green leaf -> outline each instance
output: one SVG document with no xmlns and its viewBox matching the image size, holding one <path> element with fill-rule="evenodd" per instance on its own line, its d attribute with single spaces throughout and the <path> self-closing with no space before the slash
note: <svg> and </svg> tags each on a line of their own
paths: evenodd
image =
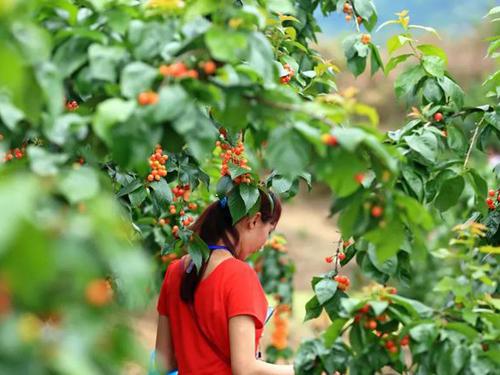
<svg viewBox="0 0 500 375">
<path fill-rule="evenodd" d="M 91 78 L 111 82 L 116 82 L 117 74 L 117 66 L 127 55 L 126 51 L 123 47 L 115 46 L 106 46 L 98 44 L 92 44 L 88 49 L 90 72 Z"/>
<path fill-rule="evenodd" d="M 42 90 L 49 109 L 50 114 L 55 117 L 61 113 L 63 109 L 64 94 L 63 93 L 63 80 L 61 75 L 57 68 L 54 64 L 47 62 L 38 66 L 35 72 L 37 80 Z"/>
<path fill-rule="evenodd" d="M 336 294 L 338 283 L 330 279 L 323 279 L 317 283 L 314 288 L 315 293 L 320 304 L 324 304 L 332 298 Z"/>
<path fill-rule="evenodd" d="M 465 182 L 462 176 L 459 175 L 452 178 L 446 180 L 442 185 L 438 195 L 435 200 L 434 204 L 437 209 L 441 211 L 445 211 L 449 209 L 455 205 L 460 197 L 463 191 L 465 186 Z"/>
<path fill-rule="evenodd" d="M 304 318 L 304 322 L 318 317 L 321 313 L 323 309 L 322 305 L 321 305 L 316 296 L 314 296 L 305 304 L 306 313 Z"/>
<path fill-rule="evenodd" d="M 453 102 L 457 108 L 462 108 L 464 101 L 464 93 L 460 86 L 459 86 L 452 80 L 446 76 L 438 79 L 438 82 L 445 93 L 446 97 L 449 102 Z"/>
<path fill-rule="evenodd" d="M 239 189 L 235 188 L 230 192 L 228 199 L 228 204 L 232 219 L 233 219 L 233 225 L 240 221 L 247 213 L 245 203 L 241 197 Z"/>
<path fill-rule="evenodd" d="M 53 57 L 53 61 L 63 77 L 67 77 L 71 75 L 86 63 L 89 57 L 87 51 L 88 47 L 91 42 L 87 39 L 83 38 L 76 37 L 70 38 L 61 44 L 57 49 Z"/>
<path fill-rule="evenodd" d="M 450 322 L 443 327 L 447 330 L 452 330 L 460 333 L 465 336 L 468 340 L 472 341 L 476 339 L 479 335 L 479 332 L 467 324 L 466 323 L 456 322 Z"/>
<path fill-rule="evenodd" d="M 240 187 L 240 193 L 241 197 L 244 202 L 246 211 L 249 211 L 257 202 L 260 196 L 258 188 L 256 186 L 247 184 L 241 184 Z"/>
<path fill-rule="evenodd" d="M 134 62 L 127 65 L 121 72 L 120 87 L 122 95 L 127 98 L 131 99 L 135 99 L 140 93 L 151 89 L 151 86 L 158 74 L 157 70 L 151 66 L 142 62 Z"/>
<path fill-rule="evenodd" d="M 441 88 L 437 82 L 434 78 L 428 78 L 430 79 L 426 79 L 423 88 L 423 94 L 425 98 L 426 99 L 431 103 L 439 103 L 443 98 L 443 93 Z"/>
<path fill-rule="evenodd" d="M 446 140 L 449 147 L 456 152 L 464 156 L 468 148 L 468 143 L 464 133 L 458 126 L 452 125 L 447 127 L 447 136 Z"/>
<path fill-rule="evenodd" d="M 441 58 L 445 63 L 446 64 L 448 63 L 448 59 L 446 54 L 443 49 L 440 48 L 434 45 L 428 44 L 417 45 L 417 49 L 419 49 L 424 55 L 429 56 L 436 56 Z"/>
<path fill-rule="evenodd" d="M 93 128 L 96 134 L 109 145 L 112 143 L 111 132 L 112 127 L 118 123 L 127 120 L 135 109 L 136 105 L 136 101 L 127 101 L 117 98 L 111 98 L 100 103 L 97 108 L 93 121 Z"/>
<path fill-rule="evenodd" d="M 419 201 L 423 200 L 424 192 L 424 185 L 422 177 L 410 166 L 403 165 L 401 168 L 402 175 L 407 184 L 416 197 Z"/>
<path fill-rule="evenodd" d="M 188 251 L 198 272 L 201 270 L 201 266 L 204 259 L 208 258 L 209 250 L 207 244 L 200 238 L 198 234 L 194 233 L 192 235 L 192 240 L 188 242 Z"/>
<path fill-rule="evenodd" d="M 43 124 L 44 126 L 45 134 L 49 140 L 61 146 L 71 141 L 81 141 L 88 135 L 88 129 L 87 125 L 90 120 L 75 113 L 68 113 L 58 117 L 53 121 L 48 121 Z"/>
<path fill-rule="evenodd" d="M 60 179 L 58 185 L 61 192 L 68 200 L 72 204 L 95 197 L 99 193 L 100 187 L 97 173 L 91 168 L 83 166 L 75 170 L 71 170 L 63 175 Z"/>
<path fill-rule="evenodd" d="M 412 40 L 411 38 L 404 34 L 399 34 L 401 35 L 394 35 L 390 38 L 387 41 L 387 49 L 390 55 Z"/>
<path fill-rule="evenodd" d="M 171 190 L 167 182 L 163 178 L 158 181 L 153 181 L 150 185 L 153 190 L 155 196 L 158 200 L 158 202 L 162 205 L 166 205 L 170 203 L 170 201 L 171 203 L 173 198 Z"/>
<path fill-rule="evenodd" d="M 217 184 L 216 191 L 217 196 L 221 198 L 228 195 L 229 191 L 231 190 L 233 186 L 233 182 L 231 178 L 232 177 L 226 176 L 221 177 Z"/>
<path fill-rule="evenodd" d="M 349 69 L 356 77 L 362 74 L 364 71 L 366 67 L 366 57 L 355 56 L 347 61 L 347 65 Z"/>
<path fill-rule="evenodd" d="M 165 46 L 166 47 L 176 36 L 176 32 L 172 23 L 165 20 L 161 22 L 144 22 L 136 19 L 131 21 L 130 20 L 128 31 L 128 40 L 133 49 L 133 54 L 136 59 L 141 60 L 149 60 L 157 56 L 159 56 Z"/>
<path fill-rule="evenodd" d="M 188 96 L 183 88 L 179 85 L 163 85 L 159 92 L 159 99 L 158 104 L 154 106 L 154 113 L 153 111 L 154 120 L 158 122 L 169 121 L 176 119 L 185 109 L 189 102 Z"/>
<path fill-rule="evenodd" d="M 349 319 L 335 319 L 330 326 L 323 334 L 323 338 L 325 345 L 325 347 L 330 348 L 331 348 L 340 334 L 345 324 L 348 320 Z"/>
<path fill-rule="evenodd" d="M 23 112 L 11 103 L 8 97 L 2 95 L 0 98 L 0 117 L 2 121 L 6 127 L 13 131 L 18 123 L 26 117 Z"/>
<path fill-rule="evenodd" d="M 291 175 L 295 176 L 301 173 L 309 163 L 311 146 L 304 140 L 295 129 L 282 126 L 273 130 L 270 136 L 267 151 L 268 162 L 270 167 L 277 170 L 281 174 L 286 176 Z"/>
<path fill-rule="evenodd" d="M 419 25 L 409 25 L 408 28 L 411 29 L 418 29 L 426 31 L 433 34 L 440 39 L 440 37 L 439 35 L 435 29 L 431 27 L 427 27 Z"/>
<path fill-rule="evenodd" d="M 409 332 L 412 339 L 419 342 L 423 343 L 429 347 L 432 345 L 437 338 L 440 332 L 436 329 L 435 323 L 426 323 L 422 324 L 414 326 L 416 327 L 411 328 Z"/>
<path fill-rule="evenodd" d="M 407 216 L 410 221 L 410 227 L 414 225 L 419 225 L 427 230 L 431 230 L 434 222 L 431 215 L 425 207 L 417 200 L 411 197 L 402 194 L 398 194 L 396 198 L 398 206 L 406 212 Z"/>
<path fill-rule="evenodd" d="M 218 60 L 233 63 L 239 62 L 243 57 L 248 47 L 248 42 L 247 35 L 241 32 L 235 31 L 231 29 L 227 29 L 213 25 L 205 35 L 205 41 L 212 57 Z"/>
<path fill-rule="evenodd" d="M 17 42 L 27 62 L 32 65 L 37 65 L 48 61 L 50 58 L 52 48 L 50 35 L 48 31 L 39 27 L 33 23 L 23 22 L 19 21 L 12 24 L 12 29 L 11 34 Z"/>
<path fill-rule="evenodd" d="M 133 207 L 139 207 L 142 203 L 147 198 L 148 194 L 146 190 L 147 189 L 139 189 L 135 191 L 134 191 L 128 195 L 128 196 Z"/>
<path fill-rule="evenodd" d="M 426 132 L 421 135 L 413 135 L 404 137 L 404 139 L 408 145 L 412 150 L 416 152 L 429 162 L 434 164 L 437 160 L 438 150 L 438 144 L 435 134 L 428 132 Z"/>
<path fill-rule="evenodd" d="M 35 146 L 28 146 L 27 152 L 30 162 L 31 169 L 37 174 L 41 176 L 52 176 L 56 175 L 59 171 L 59 167 L 68 160 L 68 156 L 64 154 L 51 153 L 45 149 L 41 147 Z"/>
<path fill-rule="evenodd" d="M 261 33 L 253 32 L 248 39 L 249 46 L 247 62 L 249 66 L 253 68 L 260 75 L 264 81 L 274 81 L 275 75 L 274 64 L 270 63 L 274 60 L 274 53 L 271 45 L 268 39 Z"/>
<path fill-rule="evenodd" d="M 295 9 L 291 1 L 289 0 L 268 0 L 267 2 L 267 6 L 269 10 L 273 12 L 278 13 L 289 15 L 294 15 L 295 13 Z"/>
<path fill-rule="evenodd" d="M 372 77 L 379 69 L 384 69 L 383 64 L 383 62 L 381 58 L 380 53 L 377 47 L 372 43 L 370 43 L 371 55 L 371 73 Z"/>
<path fill-rule="evenodd" d="M 404 54 L 392 58 L 388 61 L 383 72 L 387 75 L 400 64 L 405 61 L 410 57 L 414 55 L 411 54 Z"/>
<path fill-rule="evenodd" d="M 415 66 L 411 67 L 404 72 L 398 76 L 395 82 L 395 88 L 396 96 L 400 97 L 407 94 L 413 90 L 418 83 L 425 75 L 425 71 L 420 64 Z"/>
<path fill-rule="evenodd" d="M 405 233 L 403 224 L 398 219 L 394 219 L 387 223 L 384 227 L 375 229 L 365 234 L 364 238 L 368 241 L 375 245 L 376 251 L 376 257 L 379 262 L 383 262 L 397 254 L 405 238 Z"/>
<path fill-rule="evenodd" d="M 424 56 L 423 61 L 423 67 L 426 71 L 429 74 L 433 76 L 438 78 L 442 78 L 444 76 L 445 66 L 445 61 L 441 58 L 437 56 L 429 55 L 431 56 Z"/>
</svg>

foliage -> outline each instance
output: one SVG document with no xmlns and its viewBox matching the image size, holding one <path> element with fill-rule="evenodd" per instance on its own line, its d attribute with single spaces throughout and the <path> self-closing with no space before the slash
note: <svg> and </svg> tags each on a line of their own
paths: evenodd
<svg viewBox="0 0 500 375">
<path fill-rule="evenodd" d="M 470 166 L 477 152 L 485 151 L 498 133 L 498 71 L 485 81 L 489 99 L 481 107 L 467 108 L 464 92 L 446 70 L 446 56 L 437 47 L 418 44 L 412 32 L 417 29 L 434 30 L 411 24 L 403 11 L 393 23 L 401 25 L 402 32 L 389 40 L 390 53 L 410 49 L 383 64 L 369 33 L 377 24 L 376 4 L 370 0 L 272 1 L 156 0 L 145 3 L 134 1 L 61 0 L 55 1 L 12 1 L 0 7 L 0 145 L 5 161 L 0 167 L 2 227 L 0 242 L 1 306 L 2 334 L 12 346 L 2 348 L 2 371 L 13 372 L 96 373 L 116 373 L 126 360 L 140 355 L 123 323 L 115 329 L 106 322 L 133 308 L 143 306 L 152 270 L 145 251 L 166 262 L 188 251 L 198 267 L 209 250 L 188 227 L 201 208 L 215 197 L 226 197 L 234 221 L 259 209 L 259 191 L 273 190 L 286 198 L 295 196 L 300 181 L 325 183 L 334 197 L 331 213 L 338 214 L 343 237 L 354 240 L 345 262 L 355 259 L 366 275 L 385 285 L 389 279 L 408 283 L 417 262 L 435 254 L 426 242 L 427 235 L 443 217 L 454 225 L 473 216 L 475 221 L 484 221 L 488 229 L 486 248 L 498 244 L 498 209 L 486 208 L 487 178 Z M 387 364 L 399 372 L 405 366 L 379 346 L 375 335 L 358 326 L 348 344 L 336 339 L 349 318 L 368 301 L 395 322 L 386 332 L 400 335 L 410 318 L 416 325 L 409 327 L 414 362 L 418 368 L 447 368 L 449 359 L 466 352 L 471 360 L 453 371 L 469 366 L 471 373 L 488 373 L 496 347 L 485 354 L 476 345 L 496 338 L 497 308 L 482 295 L 470 303 L 473 311 L 487 303 L 493 318 L 478 317 L 473 325 L 471 315 L 456 317 L 460 335 L 450 334 L 436 322 L 435 310 L 400 296 L 385 296 L 384 290 L 357 305 L 347 295 L 348 282 L 334 271 L 312 280 L 316 296 L 307 306 L 309 318 L 325 308 L 334 321 L 325 341 L 318 339 L 304 343 L 297 356 L 296 368 L 299 373 L 320 373 L 371 364 L 362 371 L 370 373 Z M 365 70 L 369 57 L 372 74 L 382 68 L 386 73 L 406 61 L 413 61 L 396 79 L 396 94 L 412 105 L 411 120 L 395 132 L 379 132 L 375 110 L 336 93 L 336 66 L 309 47 L 319 29 L 313 14 L 318 9 L 324 13 L 343 11 L 354 20 L 356 34 L 347 38 L 344 45 L 349 68 L 357 76 Z M 52 335 L 39 335 L 44 315 L 59 307 L 55 350 L 44 354 Z M 443 361 L 439 366 L 427 354 L 439 338 Z M 488 54 L 497 59 L 498 39 L 494 37 Z M 495 265 L 480 270 L 494 281 Z M 497 255 L 490 249 L 491 262 Z"/>
</svg>

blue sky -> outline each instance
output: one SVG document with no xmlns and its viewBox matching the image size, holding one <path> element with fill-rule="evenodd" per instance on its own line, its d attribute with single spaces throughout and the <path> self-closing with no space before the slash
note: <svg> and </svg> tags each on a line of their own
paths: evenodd
<svg viewBox="0 0 500 375">
<path fill-rule="evenodd" d="M 476 25 L 482 21 L 482 18 L 493 6 L 500 5 L 500 0 L 373 0 L 376 6 L 379 14 L 379 24 L 390 19 L 395 18 L 394 13 L 407 9 L 410 11 L 411 23 L 434 27 L 441 33 L 446 33 L 451 34 L 468 32 Z M 344 19 L 344 15 L 334 14 L 327 17 L 318 14 L 319 23 L 323 31 L 323 37 L 335 36 L 339 34 L 350 30 L 350 28 L 354 27 L 353 23 L 347 24 Z"/>
</svg>

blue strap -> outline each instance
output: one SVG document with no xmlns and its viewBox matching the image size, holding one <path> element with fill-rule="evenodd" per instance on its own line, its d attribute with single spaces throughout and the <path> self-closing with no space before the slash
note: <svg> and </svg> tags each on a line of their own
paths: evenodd
<svg viewBox="0 0 500 375">
<path fill-rule="evenodd" d="M 226 246 L 218 245 L 209 245 L 208 247 L 210 250 L 223 249 L 228 251 L 231 252 Z"/>
</svg>

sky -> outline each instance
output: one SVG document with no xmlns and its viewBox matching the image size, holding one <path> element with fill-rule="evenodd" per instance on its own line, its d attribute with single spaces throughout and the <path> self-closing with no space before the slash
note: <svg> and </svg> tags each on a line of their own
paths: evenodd
<svg viewBox="0 0 500 375">
<path fill-rule="evenodd" d="M 379 16 L 379 25 L 383 22 L 397 17 L 393 14 L 405 9 L 410 10 L 411 24 L 417 24 L 434 27 L 441 33 L 445 33 L 450 35 L 463 33 L 472 30 L 479 23 L 483 21 L 483 17 L 492 7 L 500 5 L 500 0 L 374 0 Z M 344 19 L 344 15 L 336 13 L 324 18 L 319 11 L 317 16 L 321 27 L 323 31 L 322 37 L 333 37 L 351 30 L 354 26 L 353 22 L 347 23 Z M 379 38 L 383 38 L 383 34 Z"/>
</svg>

